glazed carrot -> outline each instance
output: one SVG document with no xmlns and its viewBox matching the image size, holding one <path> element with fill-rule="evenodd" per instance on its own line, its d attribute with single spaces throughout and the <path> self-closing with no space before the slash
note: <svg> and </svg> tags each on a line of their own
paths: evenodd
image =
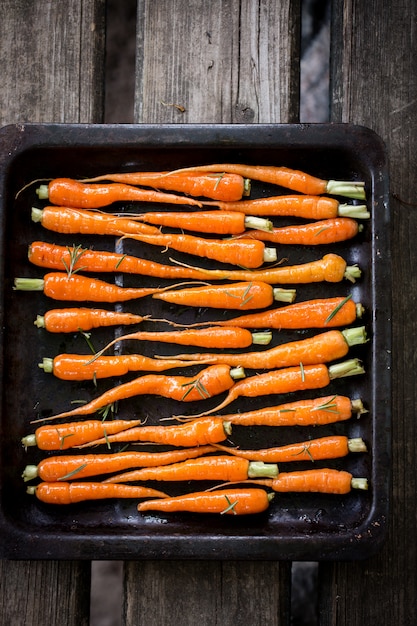
<svg viewBox="0 0 417 626">
<path fill-rule="evenodd" d="M 345 396 L 333 395 L 304 400 L 298 400 L 278 405 L 241 413 L 228 414 L 221 417 L 232 424 L 242 426 L 306 426 L 325 425 L 350 419 L 353 413 L 360 415 L 366 411 L 361 400 L 357 399 L 352 400 Z"/>
<path fill-rule="evenodd" d="M 160 212 L 144 213 L 136 218 L 149 224 L 213 234 L 234 235 L 243 233 L 247 229 L 259 229 L 267 232 L 272 231 L 273 226 L 270 220 L 252 216 L 247 216 L 243 213 L 235 211 L 220 210 L 218 211 L 171 212 Z"/>
<path fill-rule="evenodd" d="M 42 450 L 64 450 L 70 448 L 79 446 L 88 442 L 126 430 L 133 429 L 141 424 L 141 420 L 115 420 L 111 421 L 95 420 L 87 420 L 89 421 L 75 422 L 58 425 L 46 425 L 38 427 L 35 432 L 22 438 L 22 443 L 24 447 L 36 446 Z"/>
<path fill-rule="evenodd" d="M 33 278 L 15 278 L 14 283 L 14 289 L 22 291 L 42 291 L 47 296 L 55 300 L 104 302 L 109 303 L 120 302 L 144 297 L 154 294 L 162 288 L 126 288 L 97 279 L 74 273 L 54 272 L 46 274 L 43 279 Z"/>
<path fill-rule="evenodd" d="M 241 237 L 250 237 L 278 244 L 297 245 L 319 245 L 328 244 L 345 241 L 351 239 L 356 236 L 361 229 L 357 221 L 348 217 L 337 217 L 304 224 L 291 225 L 274 228 L 268 232 L 259 230 L 245 231 Z"/>
<path fill-rule="evenodd" d="M 234 376 L 241 378 L 244 374 L 242 369 L 233 370 L 228 366 L 223 365 L 219 366 L 210 366 L 195 376 L 191 377 L 156 374 L 144 375 L 130 381 L 111 388 L 89 402 L 72 409 L 47 418 L 34 419 L 33 423 L 48 420 L 81 415 L 88 415 L 116 402 L 139 395 L 151 394 L 185 402 L 190 402 L 209 398 L 230 389 L 234 382 Z"/>
<path fill-rule="evenodd" d="M 89 183 L 109 181 L 132 185 L 138 185 L 185 193 L 192 196 L 201 196 L 228 201 L 236 201 L 241 199 L 243 195 L 249 195 L 250 189 L 250 181 L 237 174 L 215 174 L 200 172 L 191 172 L 186 174 L 162 172 L 128 172 L 124 173 L 113 173 L 101 175 L 93 178 L 85 179 L 81 182 Z"/>
<path fill-rule="evenodd" d="M 133 186 L 118 183 L 100 184 L 87 184 L 68 178 L 56 178 L 46 185 L 42 185 L 35 191 L 40 199 L 49 200 L 52 204 L 77 208 L 87 208 L 91 209 L 104 207 L 119 201 L 162 202 L 172 204 L 183 204 L 201 207 L 201 202 L 185 196 L 180 196 L 173 194 L 138 188 Z"/>
<path fill-rule="evenodd" d="M 352 488 L 364 490 L 368 489 L 368 482 L 366 478 L 354 478 L 351 473 L 346 471 L 326 468 L 315 469 L 291 472 L 280 472 L 276 478 L 271 480 L 265 479 L 256 482 L 272 488 L 276 492 L 309 492 L 320 493 L 343 494 L 349 493 Z"/>
<path fill-rule="evenodd" d="M 49 482 L 43 482 L 35 486 L 28 486 L 27 493 L 31 495 L 35 495 L 39 500 L 45 503 L 62 505 L 75 503 L 92 500 L 129 498 L 133 499 L 144 498 L 164 498 L 167 494 L 157 490 L 140 486 L 127 485 L 121 484 L 105 484 L 101 482 Z"/>
<path fill-rule="evenodd" d="M 210 285 L 206 286 L 185 288 L 178 290 L 171 290 L 163 294 L 154 294 L 154 298 L 167 302 L 183 306 L 216 308 L 221 309 L 230 309 L 249 310 L 269 307 L 275 301 L 281 301 L 292 302 L 295 297 L 295 290 L 283 290 L 279 288 L 273 288 L 270 284 L 257 281 L 246 282 L 233 283 L 225 285 Z"/>
<path fill-rule="evenodd" d="M 175 250 L 179 252 L 206 258 L 220 262 L 235 265 L 239 265 L 251 269 L 258 268 L 265 262 L 272 262 L 277 260 L 276 250 L 273 248 L 266 248 L 263 242 L 252 239 L 207 239 L 193 235 L 183 234 L 147 234 L 126 234 L 122 237 L 132 239 L 140 242 Z"/>
<path fill-rule="evenodd" d="M 82 307 L 80 308 L 69 308 L 53 309 L 49 310 L 42 315 L 37 315 L 36 319 L 34 323 L 38 328 L 45 328 L 48 332 L 57 333 L 72 333 L 80 331 L 87 331 L 94 328 L 116 325 L 127 325 L 138 324 L 149 318 L 130 313 L 101 309 L 91 309 Z"/>
<path fill-rule="evenodd" d="M 366 443 L 360 438 L 349 439 L 345 436 L 332 435 L 316 439 L 303 441 L 282 446 L 256 450 L 242 450 L 238 448 L 216 444 L 213 446 L 218 450 L 255 462 L 278 463 L 308 460 L 307 461 L 325 460 L 343 457 L 347 455 L 351 452 L 367 452 Z"/>
<path fill-rule="evenodd" d="M 56 377 L 63 380 L 93 380 L 112 377 L 119 377 L 131 372 L 141 371 L 154 372 L 162 372 L 170 369 L 179 368 L 189 365 L 194 365 L 201 364 L 202 360 L 184 363 L 183 361 L 175 359 L 157 359 L 137 354 L 126 354 L 120 355 L 102 356 L 92 361 L 91 356 L 79 354 L 61 354 L 53 358 L 44 357 L 38 366 L 47 373 L 51 373 Z"/>
<path fill-rule="evenodd" d="M 235 317 L 229 320 L 220 320 L 201 323 L 194 325 L 201 326 L 208 324 L 221 327 L 231 325 L 235 327 L 251 328 L 288 329 L 328 328 L 340 326 L 347 326 L 363 316 L 363 308 L 360 303 L 356 303 L 349 297 L 320 298 L 306 301 L 302 301 L 282 307 Z M 169 322 L 174 326 L 179 324 Z"/>
<path fill-rule="evenodd" d="M 38 465 L 27 465 L 24 470 L 22 476 L 25 482 L 38 478 L 48 482 L 78 480 L 82 478 L 117 472 L 132 468 L 143 467 L 157 467 L 176 463 L 207 454 L 216 450 L 212 446 L 208 445 L 165 452 L 142 452 L 132 451 L 112 453 L 68 455 L 54 456 L 43 459 Z M 113 480 L 110 482 L 119 482 Z"/>
<path fill-rule="evenodd" d="M 203 446 L 220 442 L 225 440 L 231 433 L 231 425 L 226 421 L 219 417 L 203 417 L 184 424 L 165 426 L 139 426 L 94 440 L 93 439 L 78 447 L 82 448 L 94 446 L 102 444 L 109 445 L 113 443 L 132 443 L 145 442 L 183 447 L 190 447 Z"/>
<path fill-rule="evenodd" d="M 319 195 L 325 193 L 344 196 L 359 199 L 365 199 L 364 182 L 325 180 L 312 176 L 302 171 L 288 168 L 268 165 L 251 165 L 223 163 L 177 169 L 176 172 L 191 172 L 195 171 L 208 172 L 235 173 L 248 178 L 280 186 L 307 194 L 315 194 Z"/>
<path fill-rule="evenodd" d="M 254 514 L 263 512 L 268 509 L 269 504 L 273 497 L 273 494 L 268 494 L 264 489 L 248 488 L 243 488 L 239 489 L 226 489 L 213 492 L 201 491 L 173 497 L 167 497 L 162 500 L 146 501 L 138 504 L 138 511 L 142 512 L 147 511 L 176 512 L 209 513 L 236 515 Z"/>
<path fill-rule="evenodd" d="M 214 413 L 221 410 L 240 397 L 258 397 L 266 395 L 275 395 L 310 389 L 317 389 L 325 387 L 334 379 L 346 376 L 364 374 L 364 368 L 358 359 L 351 359 L 347 361 L 329 366 L 322 364 L 293 367 L 288 367 L 249 377 L 236 383 L 230 388 L 226 397 L 221 403 L 212 409 L 203 412 L 197 415 L 185 416 L 178 416 L 183 419 L 193 419 Z"/>
<path fill-rule="evenodd" d="M 204 205 L 217 207 L 221 210 L 237 211 L 254 216 L 289 216 L 314 220 L 322 220 L 339 216 L 350 217 L 357 219 L 369 219 L 370 215 L 365 205 L 342 204 L 333 198 L 314 195 L 290 195 L 286 196 L 272 196 L 263 198 L 248 200 L 242 200 L 238 202 L 204 201 Z"/>
<path fill-rule="evenodd" d="M 250 478 L 265 477 L 275 477 L 278 473 L 278 468 L 276 464 L 266 464 L 262 462 L 252 462 L 242 458 L 224 455 L 203 456 L 168 465 L 153 467 L 147 467 L 116 475 L 102 482 L 114 482 L 145 481 L 149 480 L 160 481 L 219 480 L 236 482 Z"/>
<path fill-rule="evenodd" d="M 171 358 L 185 362 L 191 361 L 193 364 L 199 360 L 205 363 L 225 363 L 232 366 L 241 366 L 247 369 L 272 369 L 293 366 L 298 364 L 309 365 L 320 363 L 326 363 L 343 357 L 347 355 L 351 346 L 365 343 L 367 340 L 365 327 L 351 328 L 343 331 L 335 330 L 328 331 L 305 339 L 293 341 L 275 346 L 270 349 L 259 352 L 251 352 L 236 354 L 229 354 L 224 352 L 211 354 L 207 353 L 187 354 L 181 354 Z"/>
</svg>

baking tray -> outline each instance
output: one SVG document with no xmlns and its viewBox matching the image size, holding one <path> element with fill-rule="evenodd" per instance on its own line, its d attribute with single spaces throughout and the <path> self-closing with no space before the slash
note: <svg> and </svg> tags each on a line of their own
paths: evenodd
<svg viewBox="0 0 417 626">
<path fill-rule="evenodd" d="M 349 125 L 48 125 L 25 124 L 5 127 L 0 131 L 1 301 L 1 372 L 0 503 L 1 557 L 19 559 L 275 559 L 304 560 L 361 559 L 376 552 L 384 540 L 389 509 L 391 424 L 390 233 L 387 160 L 382 140 L 367 128 Z M 326 179 L 365 180 L 371 218 L 355 240 L 331 246 L 333 251 L 361 267 L 364 275 L 355 283 L 297 285 L 297 301 L 319 296 L 349 295 L 364 304 L 369 343 L 350 352 L 363 360 L 367 374 L 334 382 L 326 390 L 235 402 L 227 411 L 248 410 L 299 398 L 338 393 L 362 399 L 369 412 L 356 419 L 327 427 L 234 429 L 232 441 L 243 447 L 260 447 L 337 433 L 365 439 L 370 452 L 314 465 L 337 467 L 368 478 L 371 489 L 342 496 L 311 494 L 276 495 L 268 513 L 252 516 L 140 515 L 134 501 L 86 503 L 62 507 L 43 504 L 27 494 L 21 475 L 24 466 L 48 455 L 31 448 L 25 451 L 20 443 L 21 437 L 35 430 L 31 420 L 68 408 L 71 399 L 89 399 L 106 388 L 111 382 L 73 383 L 60 381 L 38 369 L 41 358 L 71 351 L 90 352 L 82 335 L 51 335 L 33 325 L 36 315 L 56 305 L 41 293 L 19 293 L 12 289 L 15 276 L 42 277 L 44 271 L 29 264 L 27 257 L 28 243 L 41 239 L 66 245 L 79 244 L 107 250 L 114 250 L 115 238 L 58 235 L 47 231 L 31 221 L 30 206 L 42 206 L 30 181 L 63 176 L 81 178 L 112 171 L 169 169 L 212 162 L 233 162 L 287 165 Z M 118 417 L 146 416 L 148 424 L 158 422 L 159 418 L 184 412 L 184 407 L 157 397 L 146 396 L 120 403 Z M 125 310 L 174 319 L 182 323 L 218 318 L 218 312 L 177 310 L 148 298 L 122 305 Z M 280 246 L 278 256 L 291 264 L 302 263 L 324 255 L 330 248 Z M 124 252 L 161 260 L 161 250 L 132 241 L 123 243 Z M 166 354 L 177 352 L 177 346 L 142 344 L 123 345 L 126 351 Z M 97 350 L 118 334 L 120 329 L 94 330 L 92 340 Z M 312 334 L 316 331 L 274 331 L 274 343 Z M 148 277 L 117 275 L 118 282 L 125 285 L 156 283 Z M 253 182 L 252 197 L 288 192 Z M 196 259 L 175 253 L 162 255 L 162 262 L 169 262 L 169 256 L 196 265 Z M 188 403 L 186 413 L 196 414 L 202 403 Z M 306 463 L 291 463 L 284 468 L 290 470 L 312 467 Z M 204 409 L 217 405 L 218 398 L 205 401 Z M 133 204 L 124 204 L 118 210 L 138 209 Z M 212 266 L 208 261 L 199 258 L 198 265 Z M 182 485 L 191 491 L 203 485 Z M 142 329 L 156 329 L 147 322 Z"/>
</svg>

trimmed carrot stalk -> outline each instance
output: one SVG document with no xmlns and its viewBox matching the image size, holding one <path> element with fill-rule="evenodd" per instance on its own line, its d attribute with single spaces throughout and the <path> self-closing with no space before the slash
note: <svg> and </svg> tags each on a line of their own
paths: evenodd
<svg viewBox="0 0 417 626">
<path fill-rule="evenodd" d="M 353 413 L 359 415 L 366 412 L 360 399 L 351 400 L 348 396 L 334 395 L 295 401 L 242 413 L 229 414 L 221 416 L 230 424 L 242 426 L 306 426 L 325 425 L 350 419 Z"/>
<path fill-rule="evenodd" d="M 208 445 L 165 452 L 140 452 L 134 451 L 98 454 L 63 455 L 45 458 L 37 465 L 27 465 L 24 470 L 22 476 L 25 482 L 38 478 L 47 482 L 78 480 L 83 478 L 116 472 L 139 467 L 158 467 L 173 464 L 216 451 L 212 446 Z M 110 482 L 119 482 L 113 480 Z"/>
<path fill-rule="evenodd" d="M 213 492 L 202 491 L 174 497 L 169 497 L 162 500 L 146 501 L 138 504 L 138 511 L 142 512 L 149 511 L 172 512 L 186 512 L 208 514 L 220 514 L 239 515 L 256 514 L 266 511 L 273 496 L 262 489 L 255 489 L 242 488 L 240 489 L 226 489 Z M 158 505 L 165 503 L 162 507 Z"/>
<path fill-rule="evenodd" d="M 38 328 L 45 328 L 48 332 L 57 333 L 73 333 L 81 331 L 87 331 L 94 328 L 118 325 L 129 325 L 138 324 L 149 318 L 127 312 L 121 312 L 102 309 L 92 309 L 84 307 L 79 308 L 65 308 L 48 310 L 44 315 L 37 315 L 36 319 L 34 323 Z"/>
<path fill-rule="evenodd" d="M 59 425 L 46 425 L 38 427 L 35 432 L 22 438 L 22 443 L 25 448 L 35 446 L 42 450 L 63 450 L 79 446 L 102 437 L 107 437 L 122 431 L 132 429 L 140 425 L 142 420 L 115 420 L 111 421 L 95 420 L 88 420 L 90 421 L 75 422 Z"/>
<path fill-rule="evenodd" d="M 353 489 L 368 490 L 368 482 L 366 478 L 355 478 L 348 471 L 325 468 L 321 469 L 315 469 L 291 472 L 280 472 L 276 478 L 271 480 L 265 479 L 257 483 L 270 487 L 277 493 L 292 492 L 340 494 L 347 494 Z"/>
<path fill-rule="evenodd" d="M 217 308 L 222 309 L 230 309 L 249 310 L 269 307 L 275 301 L 293 302 L 295 295 L 295 290 L 283 290 L 279 288 L 275 288 L 268 284 L 257 281 L 233 283 L 226 285 L 212 285 L 206 286 L 185 288 L 178 290 L 171 290 L 162 294 L 154 294 L 154 298 L 170 303 L 183 306 Z"/>
<path fill-rule="evenodd" d="M 236 211 L 255 216 L 290 216 L 300 218 L 320 220 L 334 218 L 340 216 L 358 219 L 370 219 L 370 214 L 367 209 L 366 205 L 356 205 L 342 204 L 334 198 L 324 197 L 316 195 L 291 195 L 287 196 L 276 196 L 235 202 L 207 201 L 203 203 L 208 206 L 216 206 L 221 210 L 225 210 Z"/>
<path fill-rule="evenodd" d="M 305 172 L 285 167 L 280 167 L 268 165 L 223 164 L 213 164 L 201 166 L 182 168 L 174 171 L 177 172 L 185 172 L 189 173 L 194 171 L 209 172 L 235 173 L 253 180 L 257 180 L 294 190 L 306 194 L 316 194 L 318 195 L 326 193 L 333 195 L 341 195 L 352 198 L 359 199 L 365 199 L 364 183 L 355 181 L 345 181 L 325 180 L 311 175 Z"/>
<path fill-rule="evenodd" d="M 133 239 L 140 242 L 175 250 L 184 253 L 217 261 L 225 264 L 238 265 L 251 269 L 258 268 L 266 262 L 273 262 L 277 260 L 276 250 L 272 248 L 266 248 L 263 242 L 252 239 L 209 239 L 187 234 L 160 234 L 125 234 L 123 238 Z"/>
<path fill-rule="evenodd" d="M 185 174 L 164 172 L 133 172 L 104 174 L 93 178 L 83 179 L 82 183 L 92 183 L 108 181 L 131 185 L 137 185 L 185 193 L 192 196 L 205 197 L 227 201 L 238 201 L 245 195 L 249 195 L 250 189 L 250 181 L 237 174 L 212 174 L 199 171 Z"/>
<path fill-rule="evenodd" d="M 107 484 L 100 482 L 43 482 L 35 486 L 28 486 L 27 493 L 35 496 L 44 503 L 62 505 L 94 500 L 107 499 L 124 499 L 128 498 L 132 499 L 147 498 L 164 498 L 167 494 L 157 490 L 140 486 L 127 485 Z"/>
<path fill-rule="evenodd" d="M 205 363 L 225 363 L 232 366 L 241 366 L 247 369 L 271 369 L 294 366 L 300 363 L 307 365 L 325 363 L 342 358 L 347 355 L 351 346 L 363 344 L 367 341 L 365 326 L 341 331 L 333 330 L 301 340 L 285 343 L 264 351 L 235 354 L 221 353 L 204 353 L 182 354 L 171 357 L 183 362 L 191 361 L 193 364 L 199 360 Z"/>
<path fill-rule="evenodd" d="M 191 377 L 156 374 L 145 375 L 111 388 L 88 403 L 50 417 L 36 420 L 32 423 L 81 415 L 88 415 L 116 402 L 140 395 L 152 394 L 184 402 L 190 402 L 209 398 L 228 390 L 234 383 L 235 377 L 240 378 L 245 375 L 242 368 L 233 370 L 228 366 L 220 365 L 218 366 L 210 366 L 195 376 Z"/>
<path fill-rule="evenodd" d="M 339 458 L 346 456 L 351 452 L 359 453 L 368 451 L 365 442 L 360 438 L 349 439 L 348 437 L 335 435 L 299 442 L 277 447 L 255 450 L 242 450 L 238 448 L 216 444 L 214 447 L 219 450 L 253 462 L 280 463 L 284 462 L 325 460 Z"/>
<path fill-rule="evenodd" d="M 101 208 L 120 201 L 158 202 L 191 205 L 201 207 L 201 202 L 189 197 L 139 188 L 132 186 L 118 183 L 100 184 L 87 184 L 68 178 L 56 178 L 46 185 L 42 185 L 35 191 L 40 199 L 46 199 L 55 205 L 90 209 Z"/>
<path fill-rule="evenodd" d="M 137 220 L 145 222 L 149 224 L 205 233 L 209 234 L 228 235 L 235 235 L 243 233 L 247 229 L 261 230 L 268 232 L 273 230 L 273 225 L 270 220 L 254 216 L 248 216 L 241 212 L 223 210 L 219 211 L 170 212 L 153 212 L 144 213 L 136 217 Z"/>
<path fill-rule="evenodd" d="M 128 430 L 87 442 L 79 447 L 84 448 L 103 444 L 108 445 L 115 443 L 135 443 L 144 442 L 182 447 L 192 447 L 209 445 L 223 441 L 231 434 L 231 425 L 225 420 L 219 417 L 203 417 L 183 424 L 166 426 L 138 426 Z"/>
<path fill-rule="evenodd" d="M 241 237 L 249 237 L 278 244 L 289 245 L 324 245 L 346 241 L 355 237 L 360 232 L 361 227 L 356 220 L 348 217 L 336 217 L 305 224 L 291 225 L 274 228 L 269 231 L 252 230 L 243 232 Z"/>
<path fill-rule="evenodd" d="M 20 291 L 43 291 L 44 295 L 55 300 L 74 301 L 84 301 L 112 303 L 125 301 L 142 298 L 158 292 L 161 288 L 126 288 L 94 278 L 72 273 L 49 272 L 45 275 L 43 279 L 33 278 L 20 278 L 18 277 L 14 279 L 14 289 Z"/>
<path fill-rule="evenodd" d="M 279 474 L 277 464 L 266 464 L 262 462 L 252 462 L 242 458 L 223 455 L 216 456 L 202 457 L 190 459 L 177 463 L 156 467 L 149 467 L 138 469 L 108 478 L 103 482 L 114 482 L 118 483 L 125 482 L 154 480 L 152 481 L 188 481 L 192 480 L 227 481 L 236 482 L 250 478 L 265 477 L 275 477 Z"/>
<path fill-rule="evenodd" d="M 351 359 L 346 361 L 329 366 L 322 364 L 293 367 L 288 367 L 249 377 L 234 384 L 229 390 L 225 399 L 218 405 L 212 409 L 190 416 L 183 415 L 178 417 L 182 419 L 194 419 L 201 416 L 206 416 L 221 410 L 240 397 L 257 397 L 288 393 L 297 391 L 324 388 L 333 380 L 337 378 L 355 375 L 364 374 L 365 371 L 359 359 Z"/>
</svg>

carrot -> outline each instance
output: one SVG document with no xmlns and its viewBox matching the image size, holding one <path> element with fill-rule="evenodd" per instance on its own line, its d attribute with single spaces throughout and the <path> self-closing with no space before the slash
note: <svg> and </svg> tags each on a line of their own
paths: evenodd
<svg viewBox="0 0 417 626">
<path fill-rule="evenodd" d="M 246 214 L 254 216 L 289 216 L 314 220 L 321 220 L 341 216 L 359 219 L 370 219 L 370 214 L 367 210 L 366 205 L 360 205 L 340 204 L 336 199 L 332 198 L 315 195 L 290 195 L 286 196 L 274 196 L 249 200 L 242 200 L 238 202 L 204 201 L 204 205 L 217 207 L 221 210 L 237 211 Z"/>
<path fill-rule="evenodd" d="M 224 419 L 234 425 L 245 426 L 306 426 L 325 425 L 350 419 L 353 413 L 360 415 L 366 411 L 360 399 L 350 400 L 347 396 L 333 395 L 304 400 L 298 400 L 281 404 L 276 406 L 267 407 L 247 412 L 231 414 L 220 416 Z"/>
<path fill-rule="evenodd" d="M 38 328 L 45 328 L 48 332 L 57 333 L 74 333 L 80 331 L 87 331 L 93 328 L 115 325 L 127 325 L 138 324 L 149 318 L 130 313 L 100 309 L 91 309 L 83 307 L 81 308 L 65 308 L 48 310 L 44 315 L 37 315 L 36 319 L 34 323 Z"/>
<path fill-rule="evenodd" d="M 341 331 L 337 330 L 332 330 L 301 340 L 293 341 L 275 346 L 271 349 L 259 352 L 253 352 L 234 354 L 229 354 L 224 352 L 211 354 L 205 353 L 175 355 L 174 359 L 185 362 L 190 361 L 194 364 L 200 360 L 206 363 L 225 363 L 232 366 L 241 366 L 247 369 L 270 369 L 294 366 L 300 363 L 307 365 L 329 362 L 346 356 L 351 346 L 365 343 L 367 339 L 364 326 Z"/>
<path fill-rule="evenodd" d="M 23 278 L 17 277 L 14 281 L 14 289 L 21 291 L 42 291 L 47 296 L 55 300 L 104 302 L 109 303 L 120 302 L 144 297 L 151 295 L 164 288 L 126 288 L 97 279 L 74 273 L 52 272 L 46 274 L 43 279 L 33 278 Z"/>
<path fill-rule="evenodd" d="M 167 494 L 156 490 L 140 486 L 109 484 L 105 484 L 101 482 L 70 482 L 43 482 L 35 486 L 28 486 L 27 493 L 31 495 L 35 495 L 39 500 L 45 503 L 62 505 L 76 503 L 89 500 L 129 498 L 133 499 L 144 498 L 164 498 Z"/>
<path fill-rule="evenodd" d="M 180 290 L 172 290 L 164 294 L 154 294 L 154 298 L 170 303 L 183 306 L 216 308 L 221 309 L 230 309 L 249 310 L 269 307 L 276 300 L 281 301 L 292 302 L 295 297 L 295 290 L 283 290 L 279 288 L 274 288 L 269 284 L 258 281 L 248 281 L 220 286 L 216 285 L 198 287 L 184 288 Z"/>
<path fill-rule="evenodd" d="M 79 354 L 61 354 L 53 358 L 44 357 L 38 366 L 47 373 L 51 373 L 56 377 L 63 380 L 93 380 L 112 377 L 119 377 L 131 372 L 141 371 L 154 372 L 162 372 L 171 369 L 201 364 L 202 359 L 194 362 L 189 362 L 185 363 L 181 360 L 173 359 L 156 359 L 137 354 L 126 354 L 120 355 L 102 356 L 92 361 L 90 356 Z"/>
<path fill-rule="evenodd" d="M 249 269 L 258 268 L 265 262 L 272 262 L 277 260 L 276 250 L 272 248 L 266 248 L 263 242 L 252 239 L 207 239 L 193 235 L 183 234 L 147 234 L 125 234 L 123 238 L 133 239 L 140 242 L 175 250 L 184 253 L 206 258 L 220 262 L 235 265 L 240 265 Z"/>
<path fill-rule="evenodd" d="M 162 202 L 172 204 L 183 204 L 201 207 L 201 202 L 188 197 L 139 188 L 129 185 L 116 183 L 104 184 L 87 184 L 68 178 L 58 178 L 53 180 L 47 185 L 42 185 L 35 191 L 40 199 L 49 200 L 52 204 L 78 208 L 87 208 L 91 209 L 104 207 L 119 201 Z"/>
<path fill-rule="evenodd" d="M 366 443 L 360 438 L 347 439 L 349 437 L 333 435 L 311 440 L 304 441 L 277 447 L 255 450 L 243 450 L 217 444 L 213 445 L 218 450 L 255 462 L 278 463 L 300 461 L 307 460 L 312 461 L 339 458 L 347 455 L 351 452 L 367 452 Z"/>
<path fill-rule="evenodd" d="M 118 483 L 132 481 L 165 481 L 216 480 L 236 482 L 250 478 L 265 477 L 275 477 L 278 473 L 278 468 L 276 464 L 266 464 L 262 462 L 251 462 L 246 459 L 223 455 L 187 459 L 184 461 L 167 465 L 155 467 L 147 467 L 116 475 L 105 480 L 104 482 L 114 482 Z"/>
<path fill-rule="evenodd" d="M 329 366 L 322 364 L 293 367 L 289 367 L 268 372 L 264 374 L 255 375 L 239 381 L 230 388 L 226 397 L 222 402 L 211 410 L 207 410 L 197 415 L 187 416 L 177 416 L 183 419 L 194 419 L 201 416 L 206 416 L 221 410 L 240 397 L 258 397 L 268 395 L 281 394 L 310 389 L 317 389 L 325 387 L 334 379 L 346 376 L 364 374 L 364 368 L 358 359 L 351 359 L 347 361 Z"/>
<path fill-rule="evenodd" d="M 25 482 L 32 480 L 38 477 L 42 480 L 48 482 L 76 480 L 88 477 L 115 472 L 120 472 L 126 469 L 141 467 L 148 467 L 168 465 L 207 454 L 216 450 L 212 446 L 208 445 L 163 452 L 141 452 L 131 451 L 108 454 L 87 454 L 54 456 L 43 459 L 38 465 L 27 465 L 24 470 L 22 476 Z M 110 482 L 119 482 L 114 480 Z"/>
<path fill-rule="evenodd" d="M 25 448 L 35 446 L 42 450 L 63 450 L 81 445 L 97 439 L 101 437 L 106 437 L 124 430 L 133 429 L 141 424 L 141 420 L 115 420 L 111 421 L 95 420 L 76 422 L 58 425 L 44 425 L 37 428 L 34 434 L 28 435 L 22 438 L 22 443 Z"/>
<path fill-rule="evenodd" d="M 125 431 L 106 436 L 95 440 L 91 440 L 79 446 L 81 448 L 89 447 L 103 444 L 110 445 L 113 443 L 132 443 L 145 442 L 183 447 L 190 447 L 203 446 L 220 442 L 225 440 L 231 433 L 231 425 L 226 421 L 219 417 L 203 417 L 184 424 L 167 426 L 137 426 Z"/>
<path fill-rule="evenodd" d="M 263 479 L 262 482 L 257 481 L 257 484 L 262 484 L 271 488 L 276 492 L 309 492 L 320 493 L 343 494 L 349 493 L 352 488 L 366 490 L 368 487 L 368 482 L 366 478 L 353 478 L 351 473 L 346 471 L 326 468 L 315 469 L 291 472 L 280 472 L 276 478 L 271 480 Z"/>
<path fill-rule="evenodd" d="M 317 245 L 330 244 L 345 241 L 353 238 L 360 232 L 361 228 L 357 221 L 348 217 L 337 217 L 304 224 L 291 225 L 274 228 L 269 231 L 254 230 L 242 232 L 242 237 L 250 237 L 278 244 L 297 245 Z"/>
<path fill-rule="evenodd" d="M 109 181 L 132 185 L 138 185 L 185 193 L 192 196 L 203 196 L 215 199 L 221 199 L 225 201 L 236 201 L 241 199 L 243 195 L 249 195 L 250 189 L 250 181 L 237 174 L 213 174 L 201 172 L 192 172 L 186 174 L 162 172 L 128 172 L 124 173 L 110 173 L 82 180 L 86 183 Z"/>
<path fill-rule="evenodd" d="M 136 218 L 149 224 L 174 228 L 178 228 L 211 234 L 234 235 L 241 234 L 247 229 L 259 229 L 267 232 L 272 231 L 273 226 L 270 220 L 252 216 L 247 216 L 243 213 L 232 211 L 222 210 L 220 211 L 169 212 L 160 212 L 144 213 Z"/>
<path fill-rule="evenodd" d="M 243 377 L 243 369 L 233 370 L 228 366 L 223 365 L 208 367 L 197 375 L 192 377 L 178 376 L 170 376 L 158 374 L 152 374 L 141 376 L 128 382 L 121 384 L 106 391 L 86 404 L 80 405 L 75 408 L 47 418 L 40 418 L 32 423 L 80 415 L 88 415 L 116 402 L 139 395 L 152 394 L 180 401 L 190 402 L 205 399 L 219 394 L 229 389 L 234 384 L 234 377 Z"/>
<path fill-rule="evenodd" d="M 167 497 L 162 500 L 146 501 L 138 504 L 138 510 L 139 512 L 149 511 L 176 512 L 209 513 L 240 515 L 260 513 L 268 509 L 269 504 L 273 497 L 273 494 L 268 494 L 264 489 L 256 489 L 243 488 L 239 489 L 228 489 L 211 492 L 204 491 L 191 493 L 173 497 Z"/>
<path fill-rule="evenodd" d="M 223 163 L 221 164 L 213 164 L 201 166 L 182 168 L 174 171 L 189 173 L 194 171 L 209 172 L 235 173 L 248 178 L 284 187 L 307 194 L 315 194 L 319 195 L 325 193 L 344 196 L 359 199 L 365 199 L 364 183 L 355 181 L 345 181 L 325 180 L 310 175 L 302 171 L 288 168 L 268 165 L 251 165 Z"/>
</svg>

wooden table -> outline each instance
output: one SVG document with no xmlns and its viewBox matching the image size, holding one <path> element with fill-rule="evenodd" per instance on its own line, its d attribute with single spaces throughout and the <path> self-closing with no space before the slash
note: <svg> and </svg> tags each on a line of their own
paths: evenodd
<svg viewBox="0 0 417 626">
<path fill-rule="evenodd" d="M 391 169 L 393 308 L 393 467 L 392 512 L 387 541 L 379 555 L 362 562 L 320 562 L 317 595 L 319 625 L 416 624 L 417 568 L 415 530 L 416 506 L 416 355 L 417 247 L 415 243 L 417 171 L 417 81 L 415 63 L 417 52 L 417 4 L 412 0 L 370 0 L 366 2 L 335 0 L 333 4 L 331 60 L 331 121 L 362 124 L 375 130 L 386 141 Z M 138 1 L 134 119 L 136 123 L 297 122 L 299 106 L 299 45 L 300 9 L 298 0 L 215 0 L 211 2 L 173 0 L 169 2 Z M 3 0 L 0 9 L 0 42 L 3 73 L 0 89 L 0 124 L 23 122 L 102 122 L 104 97 L 105 0 L 40 1 Z M 124 624 L 210 624 L 290 624 L 291 564 L 286 562 L 139 562 L 124 563 Z M 90 562 L 6 561 L 1 563 L 0 622 L 6 624 L 63 624 L 78 626 L 89 623 Z M 168 103 L 184 106 L 183 112 Z"/>
</svg>

